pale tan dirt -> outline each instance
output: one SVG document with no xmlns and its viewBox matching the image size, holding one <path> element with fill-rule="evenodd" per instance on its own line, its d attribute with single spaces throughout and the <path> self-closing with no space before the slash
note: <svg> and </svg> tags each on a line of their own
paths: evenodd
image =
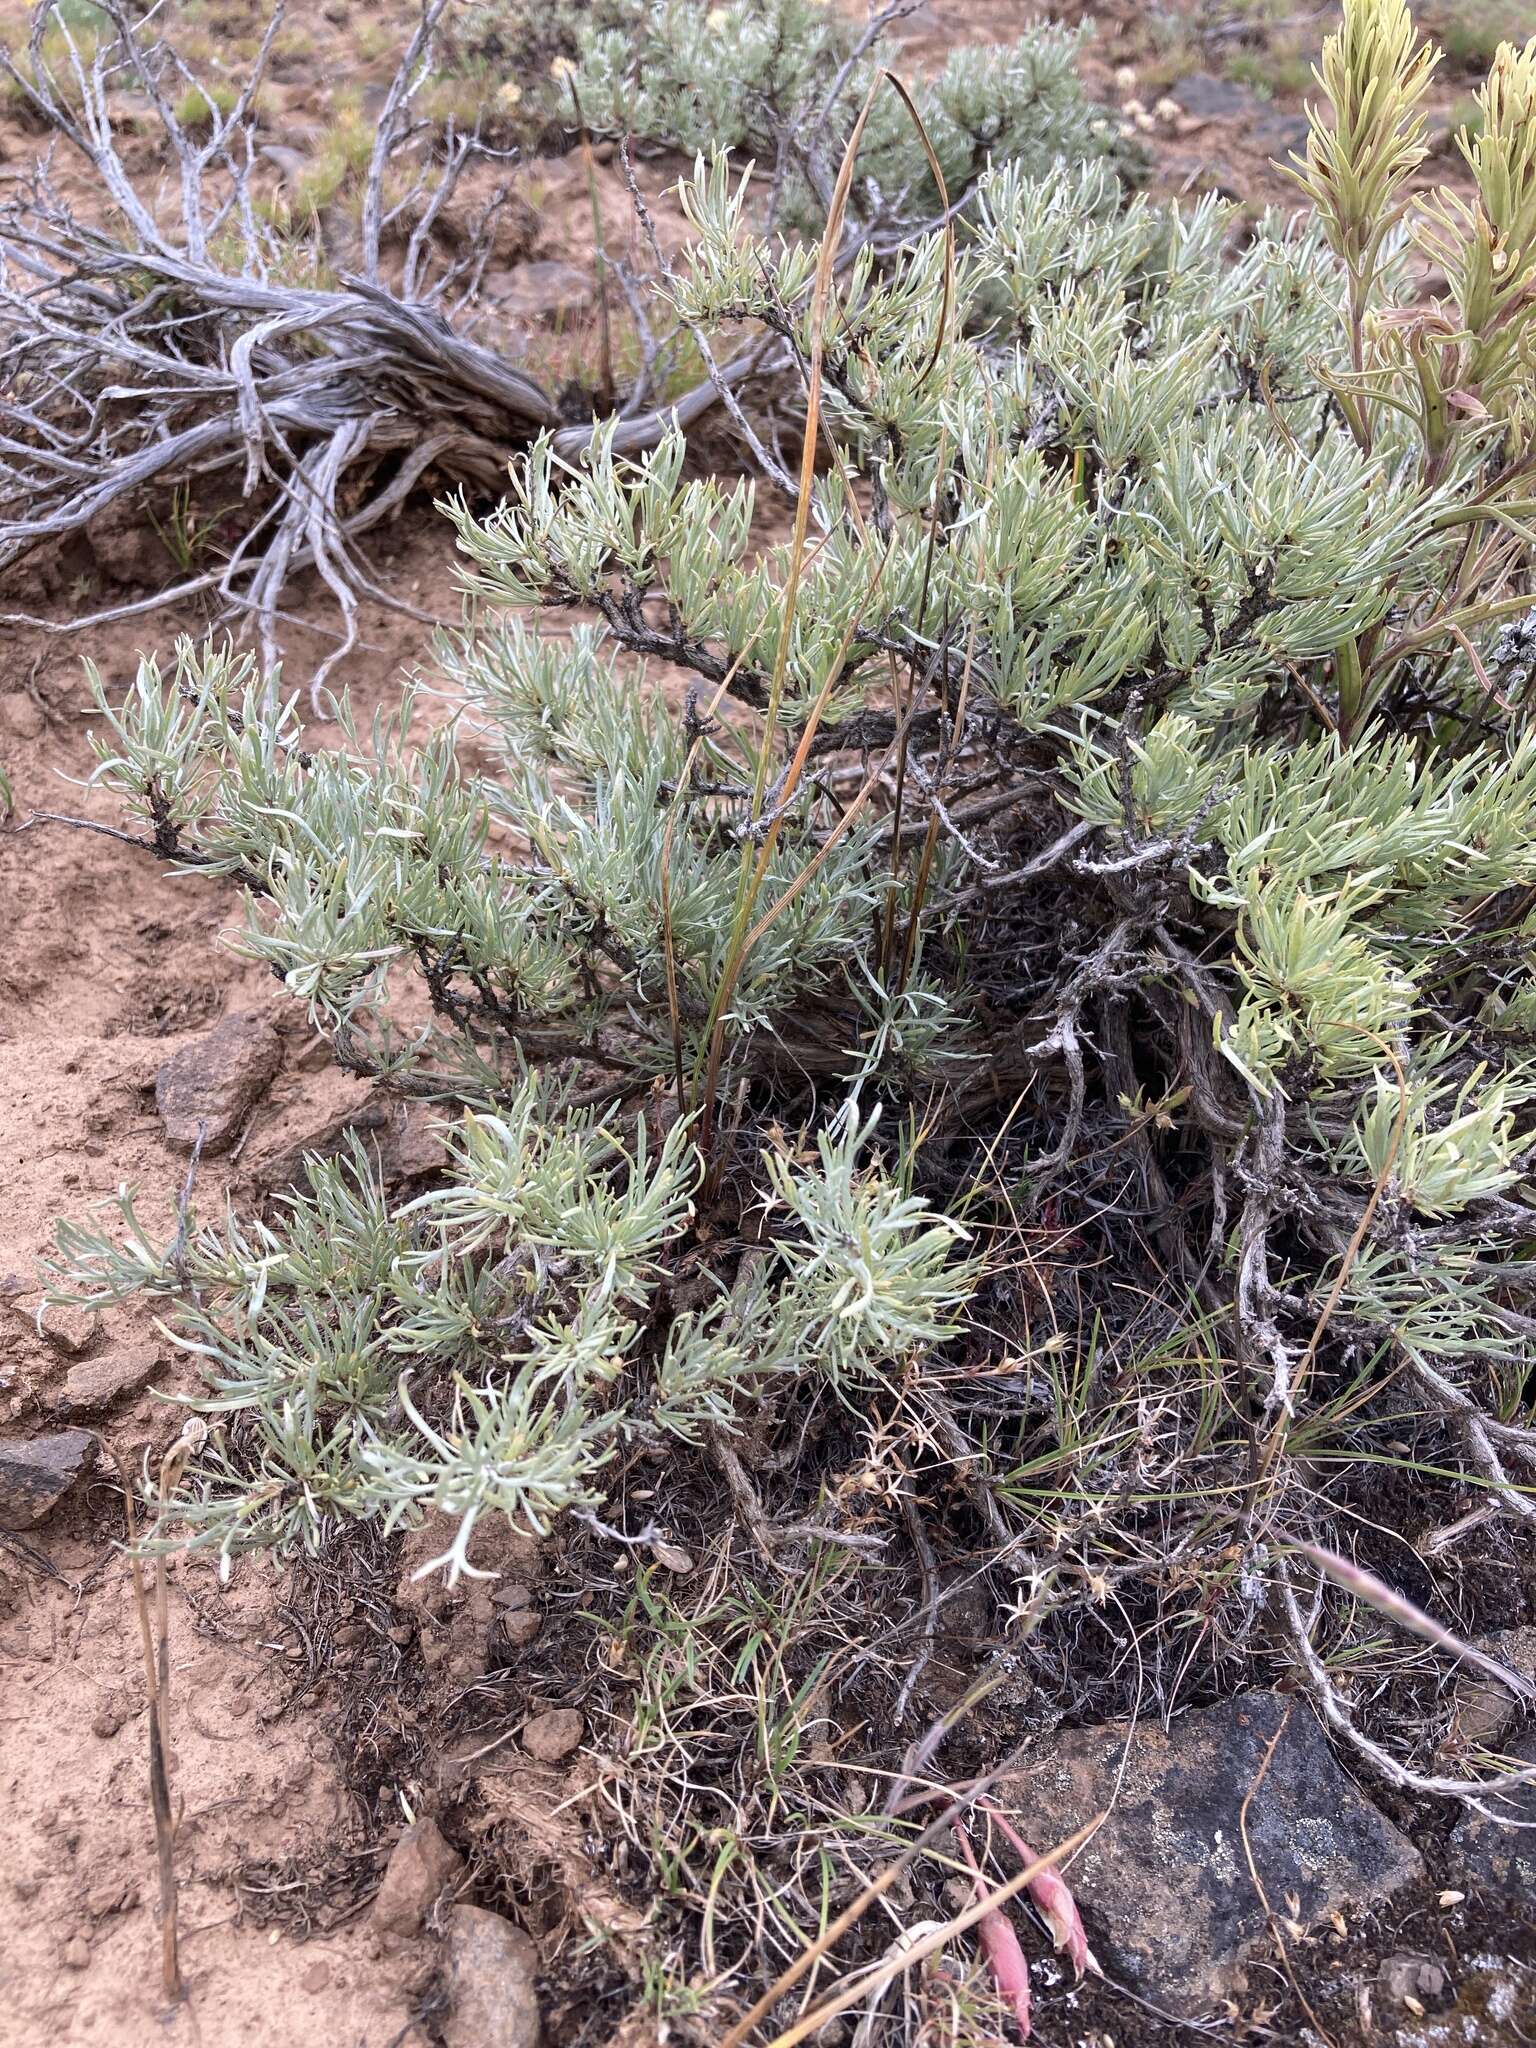
<svg viewBox="0 0 1536 2048">
<path fill-rule="evenodd" d="M 197 1197 L 210 1206 L 227 1186 L 251 1203 L 261 1161 L 302 1137 L 324 1138 L 364 1091 L 307 1059 L 304 1020 L 264 973 L 218 944 L 239 913 L 230 891 L 196 878 L 170 879 L 146 856 L 99 836 L 41 824 L 0 839 L 0 897 L 7 926 L 0 1003 L 0 1284 L 20 1288 L 0 1310 L 0 1410 L 9 1433 L 45 1428 L 73 1357 L 35 1330 L 35 1266 L 59 1214 L 78 1215 L 126 1181 L 138 1184 L 146 1223 L 169 1232 L 187 1159 L 166 1145 L 152 1097 L 157 1068 L 223 1012 L 267 1010 L 285 1033 L 285 1066 L 257 1110 L 238 1157 L 204 1163 Z M 103 1460 L 18 1552 L 0 1545 L 0 1719 L 4 1726 L 0 1832 L 0 2044 L 133 2044 L 162 2034 L 142 1656 L 127 1567 L 115 1548 L 124 1530 L 114 1459 L 135 1468 L 177 1435 L 182 1413 L 149 1391 L 107 1414 L 81 1418 L 102 1432 Z M 238 1918 L 231 1876 L 246 1860 L 276 1860 L 363 1833 L 314 1713 L 281 1710 L 293 1633 L 274 1612 L 275 1573 L 245 1564 L 222 1595 L 211 1563 L 197 1558 L 171 1566 L 174 1788 L 184 1806 L 178 1849 L 189 2004 L 167 2031 L 206 2043 L 388 2042 L 410 2019 L 401 1966 L 372 1955 L 365 1921 L 302 1945 Z M 38 639 L 9 649 L 0 692 L 0 755 L 14 778 L 20 818 L 35 806 L 109 817 L 107 805 L 59 779 L 88 772 L 79 644 Z M 388 617 L 369 618 L 353 678 L 363 700 L 392 691 L 421 631 Z M 135 1341 L 159 1344 L 158 1393 L 188 1388 L 196 1377 L 141 1312 L 106 1316 L 86 1355 L 96 1357 Z M 165 648 L 176 622 L 158 619 L 92 649 L 109 678 L 125 676 L 140 641 Z M 429 531 L 402 553 L 397 572 L 406 584 L 435 577 L 448 601 L 441 536 Z"/>
<path fill-rule="evenodd" d="M 223 1591 L 206 1560 L 182 1560 L 170 1573 L 175 1795 L 187 2003 L 168 2015 L 159 1994 L 154 1842 L 148 1800 L 144 1677 L 114 1461 L 136 1468 L 165 1449 L 183 1418 L 163 1397 L 190 1389 L 195 1376 L 139 1310 L 102 1319 L 87 1356 L 137 1342 L 160 1347 L 152 1388 L 87 1421 L 101 1433 L 102 1461 L 43 1526 L 0 1549 L 0 2048 L 183 2041 L 203 2048 L 400 2047 L 429 2039 L 411 2020 L 431 1963 L 421 1943 L 387 1954 L 362 1914 L 306 1941 L 267 1925 L 234 1876 L 247 1863 L 315 1862 L 372 1840 L 325 1728 L 335 1700 L 286 1705 L 298 1644 L 273 1570 L 246 1563 Z M 285 1063 L 233 1155 L 204 1164 L 198 1202 L 257 1201 L 262 1164 L 296 1142 L 331 1135 L 365 1092 L 315 1062 L 302 1017 L 262 971 L 218 942 L 240 915 L 231 891 L 210 881 L 168 878 L 148 856 L 91 833 L 43 823 L 0 840 L 0 1428 L 16 1434 L 49 1427 L 72 1356 L 34 1328 L 36 1266 L 59 1215 L 80 1213 L 127 1181 L 138 1185 L 145 1221 L 169 1232 L 186 1163 L 165 1141 L 152 1096 L 158 1067 L 219 1017 L 237 1009 L 268 1011 L 284 1034 Z M 0 761 L 14 780 L 18 820 L 37 807 L 110 820 L 110 808 L 72 783 L 90 772 L 81 658 L 122 683 L 142 648 L 167 654 L 178 631 L 201 631 L 201 617 L 159 615 L 83 640 L 13 633 L 0 658 Z M 273 137 L 303 152 L 325 133 L 337 80 L 376 88 L 390 61 L 358 59 L 359 25 L 409 11 L 302 0 L 315 42 L 312 66 L 288 64 L 270 99 Z M 520 260 L 590 264 L 587 181 L 570 158 L 546 165 L 527 188 L 531 229 L 487 281 L 487 329 L 504 341 L 517 321 L 504 310 Z M 1158 187 L 1189 192 L 1219 184 L 1251 198 L 1280 197 L 1286 186 L 1234 121 L 1180 135 L 1165 122 L 1146 137 Z M 1093 85 L 1115 104 L 1208 64 L 1193 33 L 1173 52 L 1130 4 L 1109 7 L 1089 64 Z M 381 581 L 430 613 L 456 611 L 447 530 L 422 508 L 376 549 Z M 913 65 L 935 62 L 955 40 L 1010 37 L 1037 13 L 1033 0 L 930 0 L 904 31 Z M 394 698 L 405 670 L 425 655 L 425 629 L 377 608 L 362 612 L 363 644 L 341 677 L 364 710 Z M 38 568 L 28 601 L 62 617 L 115 599 L 99 565 L 80 551 Z M 579 312 L 528 343 L 540 370 L 592 359 L 593 319 Z M 609 247 L 627 247 L 635 234 L 627 198 L 610 168 L 600 183 Z M 0 116 L 0 178 L 31 160 L 37 136 Z M 205 8 L 202 24 L 215 39 L 246 34 L 259 8 Z M 393 1787 L 400 1826 L 433 1792 L 415 1783 Z M 296 631 L 288 653 L 299 679 L 321 643 Z M 499 1796 L 523 1816 L 515 1773 Z"/>
</svg>

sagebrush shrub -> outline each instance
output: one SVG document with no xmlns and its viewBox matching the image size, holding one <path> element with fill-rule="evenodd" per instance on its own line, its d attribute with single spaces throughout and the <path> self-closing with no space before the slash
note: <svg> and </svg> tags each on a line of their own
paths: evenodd
<svg viewBox="0 0 1536 2048">
<path fill-rule="evenodd" d="M 840 156 L 881 67 L 894 60 L 891 10 L 877 9 L 865 24 L 831 0 L 530 0 L 488 0 L 451 26 L 450 51 L 456 67 L 484 83 L 490 108 L 570 131 L 577 121 L 643 149 L 741 153 L 774 170 L 766 184 L 775 220 L 814 231 L 823 217 Z M 940 73 L 911 86 L 921 128 L 891 93 L 877 99 L 866 120 L 849 211 L 872 231 L 905 231 L 970 193 L 992 162 L 1015 161 L 1036 173 L 1058 161 L 1127 156 L 1117 125 L 1087 100 L 1074 65 L 1084 33 L 1041 21 L 1006 45 L 957 46 Z"/>
<path fill-rule="evenodd" d="M 624 27 L 593 28 L 578 41 L 582 109 L 600 126 L 690 153 L 743 152 L 773 172 L 774 203 L 794 225 L 819 227 L 843 150 L 863 102 L 892 54 L 882 21 L 863 33 L 849 13 L 825 0 L 655 0 Z M 957 46 L 939 73 L 912 86 L 921 131 L 893 93 L 872 105 L 858 152 L 852 210 L 872 222 L 918 221 L 960 198 L 995 160 L 1038 174 L 1057 160 L 1108 156 L 1122 147 L 1116 127 L 1087 101 L 1074 65 L 1083 32 L 1040 22 L 1009 45 Z M 943 195 L 934 181 L 935 164 L 945 183 Z"/>
<path fill-rule="evenodd" d="M 453 505 L 472 608 L 437 664 L 494 765 L 464 770 L 450 729 L 412 745 L 410 711 L 314 756 L 252 667 L 215 648 L 144 666 L 121 704 L 98 685 L 100 767 L 167 859 L 234 877 L 248 894 L 241 948 L 270 964 L 351 1069 L 443 1105 L 453 1158 L 438 1189 L 392 1207 L 363 1151 L 321 1166 L 276 1221 L 200 1223 L 171 1259 L 132 1222 L 64 1229 L 56 1288 L 78 1301 L 152 1288 L 207 1369 L 213 1434 L 177 1513 L 199 1543 L 314 1543 L 343 1516 L 506 1511 L 533 1525 L 602 1497 L 606 1462 L 629 1440 L 773 1430 L 828 1392 L 859 1416 L 905 1400 L 966 1478 L 990 1536 L 1070 1603 L 1142 1580 L 1236 1655 L 1265 1611 L 1340 1720 L 1317 1637 L 1353 1624 L 1303 1613 L 1289 1547 L 1330 1526 L 1319 1475 L 1401 1462 L 1531 1520 L 1536 1118 L 1536 743 L 1528 732 L 1536 360 L 1536 44 L 1499 49 L 1468 158 L 1475 192 L 1411 208 L 1428 63 L 1399 0 L 1351 0 L 1327 49 L 1297 218 L 1128 200 L 1107 162 L 1015 160 L 989 173 L 964 224 L 892 249 L 753 236 L 753 181 L 717 151 L 683 185 L 698 244 L 666 294 L 700 329 L 757 325 L 790 342 L 819 415 L 790 540 L 757 546 L 752 485 L 690 476 L 682 434 L 629 461 L 605 432 L 574 468 L 540 442 L 490 513 Z M 709 79 L 695 72 L 696 118 L 750 148 Z M 636 655 L 692 672 L 685 698 L 645 686 Z M 599 622 L 543 638 L 528 615 L 576 607 Z M 952 178 L 964 179 L 982 131 L 958 110 Z"/>
</svg>

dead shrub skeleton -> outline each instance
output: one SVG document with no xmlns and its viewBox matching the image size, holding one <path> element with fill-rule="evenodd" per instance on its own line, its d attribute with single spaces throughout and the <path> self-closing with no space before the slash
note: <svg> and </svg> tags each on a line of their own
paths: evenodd
<svg viewBox="0 0 1536 2048">
<path fill-rule="evenodd" d="M 254 624 L 265 661 L 276 662 L 284 594 L 294 577 L 314 572 L 333 598 L 343 631 L 311 682 L 317 705 L 327 673 L 355 645 L 357 600 L 402 601 L 374 578 L 363 536 L 395 516 L 427 479 L 495 493 L 504 481 L 508 455 L 548 430 L 563 458 L 587 447 L 593 430 L 525 369 L 471 335 L 498 222 L 509 203 L 519 148 L 439 125 L 417 109 L 442 58 L 448 0 L 427 0 L 379 113 L 356 193 L 350 194 L 352 267 L 334 272 L 319 219 L 271 205 L 272 171 L 259 138 L 259 94 L 286 11 L 278 4 L 239 95 L 227 106 L 155 26 L 162 7 L 141 13 L 128 0 L 102 0 L 110 31 L 84 51 L 50 4 L 39 5 L 26 58 L 0 50 L 0 72 L 62 152 L 89 170 L 93 204 L 85 213 L 62 197 L 46 158 L 0 211 L 0 574 L 107 515 L 166 506 L 178 490 L 201 494 L 213 479 L 234 534 L 221 558 L 152 598 L 70 619 L 65 631 L 199 596 L 237 624 Z M 626 453 L 651 448 L 670 425 L 686 430 L 722 402 L 765 457 L 734 398 L 735 387 L 759 378 L 770 385 L 790 366 L 774 338 L 718 363 L 707 342 L 675 325 L 657 336 L 636 281 L 618 256 L 604 260 L 619 294 L 633 307 L 640 364 L 617 415 L 616 445 Z M 791 159 L 811 189 L 825 191 L 826 153 L 863 83 L 867 51 L 899 9 L 887 7 L 848 48 L 797 83 L 816 98 L 773 117 L 781 159 L 778 206 Z M 146 96 L 166 162 L 174 169 L 174 205 L 145 197 L 124 159 L 113 96 L 127 86 Z M 920 228 L 905 184 L 890 200 L 864 193 L 857 241 L 891 250 Z M 464 174 L 481 164 L 504 164 L 509 175 L 484 202 L 460 220 Z M 708 371 L 689 385 L 686 343 L 701 339 Z M 60 621 L 9 611 L 9 621 L 58 629 Z"/>
</svg>

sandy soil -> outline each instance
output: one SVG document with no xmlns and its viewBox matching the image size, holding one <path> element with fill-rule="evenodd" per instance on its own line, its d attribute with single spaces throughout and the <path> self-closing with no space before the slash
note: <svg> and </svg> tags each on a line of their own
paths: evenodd
<svg viewBox="0 0 1536 2048">
<path fill-rule="evenodd" d="M 62 1316 L 37 1334 L 35 1272 L 56 1215 L 77 1214 L 131 1181 L 153 1227 L 172 1221 L 187 1160 L 166 1144 L 152 1095 L 159 1066 L 220 1014 L 265 1010 L 285 1033 L 285 1062 L 234 1159 L 204 1166 L 198 1200 L 260 1201 L 266 1177 L 294 1143 L 326 1140 L 366 1091 L 316 1066 L 269 978 L 217 943 L 238 912 L 228 891 L 196 879 L 168 880 L 148 858 L 94 834 L 44 824 L 0 840 L 0 889 L 9 934 L 0 986 L 0 1282 L 6 1288 L 0 1387 L 8 1433 L 53 1425 L 70 1370 L 144 1346 L 157 1353 L 150 1384 L 163 1395 L 191 1383 L 187 1368 L 143 1315 Z M 145 1693 L 138 1626 L 120 1541 L 124 1509 L 113 1461 L 135 1467 L 177 1434 L 181 1414 L 147 1389 L 102 1411 L 68 1416 L 101 1432 L 101 1462 L 40 1530 L 0 1547 L 0 1655 L 3 1671 L 6 1938 L 0 1958 L 0 2042 L 131 2043 L 159 2032 L 153 1845 L 147 1801 Z M 221 1592 L 211 1564 L 192 1559 L 171 1564 L 174 1784 L 184 1808 L 179 1855 L 190 2005 L 170 2031 L 198 2029 L 204 2042 L 389 2041 L 408 2020 L 399 1971 L 382 1971 L 357 1926 L 301 1945 L 267 1930 L 231 1884 L 240 1868 L 375 1834 L 375 1816 L 356 1813 L 315 1711 L 288 1705 L 293 1630 L 275 1611 L 276 1575 L 250 1564 Z M 10 648 L 0 703 L 0 748 L 16 784 L 18 816 L 35 807 L 104 815 L 106 808 L 65 781 L 89 770 L 78 643 L 38 639 Z M 389 693 L 419 639 L 389 615 L 371 618 L 352 682 L 363 695 Z M 447 592 L 442 538 L 429 528 L 403 545 L 395 574 Z M 140 633 L 91 649 L 110 679 L 128 674 Z M 148 638 L 164 648 L 177 621 L 156 620 Z"/>
<path fill-rule="evenodd" d="M 89 832 L 43 823 L 0 837 L 0 1406 L 8 1434 L 57 1426 L 71 1370 L 147 1347 L 156 1355 L 142 1390 L 67 1417 L 100 1433 L 98 1468 L 37 1531 L 0 1541 L 0 1850 L 0 2044 L 7 2048 L 184 2040 L 210 2048 L 335 2043 L 380 2048 L 428 2036 L 411 2022 L 431 1966 L 425 1948 L 381 1944 L 360 1909 L 395 1831 L 434 1798 L 433 1785 L 372 1769 L 335 1737 L 335 1690 L 304 1684 L 307 1650 L 278 1574 L 247 1564 L 224 1589 L 203 1560 L 170 1566 L 173 1759 L 187 2002 L 167 2016 L 159 1990 L 144 1677 L 115 1463 L 135 1467 L 174 1438 L 182 1417 L 164 1398 L 190 1385 L 188 1369 L 141 1313 L 36 1329 L 36 1265 L 53 1223 L 134 1182 L 151 1225 L 171 1220 L 187 1161 L 167 1144 L 152 1096 L 160 1065 L 222 1015 L 261 1010 L 284 1032 L 284 1064 L 233 1155 L 203 1168 L 198 1199 L 259 1203 L 295 1145 L 328 1140 L 347 1118 L 384 1116 L 361 1088 L 326 1071 L 269 980 L 217 942 L 239 913 L 229 890 L 195 879 L 167 879 L 147 857 Z M 1286 193 L 1270 159 L 1298 103 L 1282 94 L 1252 115 L 1201 121 L 1156 107 L 1180 76 L 1209 67 L 1222 47 L 1191 25 L 1211 10 L 1171 9 L 1154 19 L 1129 6 L 1112 13 L 1089 60 L 1093 83 L 1115 106 L 1136 103 L 1157 186 L 1187 193 L 1220 185 L 1254 203 Z M 84 641 L 39 633 L 12 636 L 0 667 L 0 760 L 14 779 L 18 819 L 38 808 L 110 816 L 77 782 L 90 769 L 81 658 L 122 682 L 141 647 L 164 651 L 200 617 L 163 615 Z M 325 77 L 367 78 L 351 42 L 364 9 L 314 5 L 315 67 L 274 89 L 273 131 L 301 151 L 324 130 L 333 95 Z M 495 320 L 508 321 L 518 261 L 585 263 L 590 247 L 585 185 L 558 161 L 538 173 L 531 237 L 487 283 Z M 455 611 L 446 531 L 425 509 L 411 514 L 380 548 L 382 579 L 428 611 Z M 905 29 L 912 63 L 930 62 L 958 37 L 1007 37 L 1037 13 L 1032 0 L 928 0 Z M 390 697 L 423 648 L 423 629 L 375 608 L 344 679 L 364 707 Z M 122 563 L 82 556 L 54 566 L 38 597 L 62 616 L 121 590 Z M 534 335 L 547 361 L 588 346 L 580 314 L 558 334 Z M 36 136 L 0 127 L 0 177 L 27 160 Z M 415 1711 L 404 1688 L 379 1699 L 380 1719 L 403 1738 Z M 627 200 L 610 178 L 603 199 L 614 237 L 629 233 Z M 153 574 L 156 542 L 138 536 L 128 577 Z M 312 651 L 296 633 L 291 656 L 299 674 Z"/>
</svg>

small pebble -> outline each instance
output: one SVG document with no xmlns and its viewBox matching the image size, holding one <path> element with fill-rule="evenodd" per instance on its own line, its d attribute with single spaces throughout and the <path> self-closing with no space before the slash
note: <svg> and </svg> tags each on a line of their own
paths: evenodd
<svg viewBox="0 0 1536 2048">
<path fill-rule="evenodd" d="M 308 1965 L 301 1975 L 300 1980 L 301 1987 L 306 1993 L 317 1994 L 324 1991 L 330 1983 L 330 1968 L 323 1960 L 316 1960 Z"/>
<path fill-rule="evenodd" d="M 132 1880 L 121 1876 L 105 1879 L 86 1893 L 85 1908 L 94 1921 L 112 1914 L 129 1910 L 137 1904 L 137 1889 Z"/>
<path fill-rule="evenodd" d="M 65 1944 L 62 1959 L 65 1967 L 74 1970 L 85 1970 L 90 1965 L 91 1951 L 88 1943 L 82 1936 L 75 1936 Z"/>
<path fill-rule="evenodd" d="M 583 1717 L 574 1709 L 554 1709 L 535 1716 L 526 1724 L 521 1733 L 522 1743 L 527 1752 L 537 1760 L 551 1763 L 561 1761 L 579 1747 L 585 1732 Z"/>
<path fill-rule="evenodd" d="M 512 1582 L 497 1590 L 492 1599 L 503 1638 L 510 1648 L 525 1647 L 538 1637 L 542 1627 L 542 1616 L 535 1602 L 531 1588 L 520 1582 Z"/>
</svg>

